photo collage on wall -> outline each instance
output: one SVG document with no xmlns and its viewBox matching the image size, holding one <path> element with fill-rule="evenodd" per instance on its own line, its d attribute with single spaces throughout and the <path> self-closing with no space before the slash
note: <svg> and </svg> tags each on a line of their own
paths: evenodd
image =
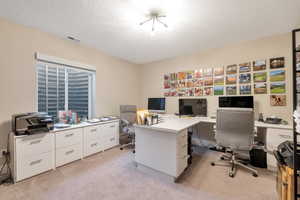
<svg viewBox="0 0 300 200">
<path fill-rule="evenodd" d="M 166 74 L 164 76 L 164 97 L 176 97 L 209 96 L 216 95 L 214 96 L 228 95 L 249 95 L 270 94 L 270 104 L 273 106 L 286 106 L 286 79 L 285 62 L 284 57 L 278 57 L 269 59 L 269 67 L 267 67 L 267 60 L 259 60 L 237 64 L 229 65 L 225 67 L 205 68 L 201 68 L 197 70 L 192 70 Z M 300 83 L 300 54 L 299 57 L 299 71 L 297 75 Z M 296 86 L 300 94 L 300 84 Z"/>
</svg>

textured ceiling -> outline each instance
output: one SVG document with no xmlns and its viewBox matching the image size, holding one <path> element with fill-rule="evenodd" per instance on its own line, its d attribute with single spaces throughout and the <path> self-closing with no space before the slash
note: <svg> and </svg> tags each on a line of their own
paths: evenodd
<svg viewBox="0 0 300 200">
<path fill-rule="evenodd" d="M 73 36 L 81 40 L 81 43 L 94 47 L 108 54 L 136 63 L 146 63 L 199 51 L 209 48 L 220 47 L 235 42 L 254 39 L 266 36 L 288 32 L 295 28 L 300 27 L 300 0 L 159 0 L 54 0 L 0 0 L 0 16 L 10 19 L 18 23 L 37 28 L 41 30 L 55 34 L 61 37 Z M 168 16 L 164 21 L 168 23 L 171 28 L 165 29 L 160 25 L 155 35 L 151 37 L 149 25 L 139 26 L 151 9 L 157 9 Z"/>
</svg>

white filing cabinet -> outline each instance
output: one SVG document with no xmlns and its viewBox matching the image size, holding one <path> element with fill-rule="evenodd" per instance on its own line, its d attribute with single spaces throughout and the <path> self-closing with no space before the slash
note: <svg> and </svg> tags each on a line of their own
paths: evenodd
<svg viewBox="0 0 300 200">
<path fill-rule="evenodd" d="M 105 150 L 109 149 L 119 144 L 119 123 L 117 122 L 113 123 L 109 123 L 101 125 L 100 132 L 100 140 L 104 151 Z"/>
<path fill-rule="evenodd" d="M 63 131 L 56 132 L 55 136 L 55 140 L 56 164 L 55 166 L 58 167 L 76 160 L 82 159 L 83 155 L 82 148 L 83 128 L 78 128 L 74 129 Z"/>
<path fill-rule="evenodd" d="M 109 122 L 109 123 L 98 125 L 86 127 L 84 129 L 84 156 L 88 156 L 108 149 L 113 147 L 119 144 L 119 123 L 117 122 Z"/>
<path fill-rule="evenodd" d="M 10 141 L 9 146 L 12 158 L 10 163 L 12 170 L 12 175 L 14 179 L 14 183 L 41 173 L 80 159 L 84 157 L 113 147 L 119 144 L 119 123 L 117 119 L 106 123 L 88 124 L 83 123 L 66 129 L 56 130 L 45 133 L 32 135 L 16 136 L 12 133 L 10 135 Z"/>
<path fill-rule="evenodd" d="M 52 169 L 54 168 L 54 133 L 49 133 L 39 134 L 27 136 L 15 136 L 12 132 L 11 137 L 10 144 L 10 150 L 12 153 L 12 159 L 11 166 L 14 179 L 14 183 L 19 181 L 33 176 Z"/>
<path fill-rule="evenodd" d="M 271 128 L 267 128 L 266 137 L 267 158 L 267 165 L 269 170 L 275 171 L 277 168 L 277 162 L 273 154 L 273 150 L 277 150 L 278 145 L 283 142 L 288 140 L 291 141 L 293 140 L 293 131 L 288 129 L 281 129 Z"/>
</svg>

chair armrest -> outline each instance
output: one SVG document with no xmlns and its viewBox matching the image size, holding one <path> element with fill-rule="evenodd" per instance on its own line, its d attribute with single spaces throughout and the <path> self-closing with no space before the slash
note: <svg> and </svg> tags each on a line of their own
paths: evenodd
<svg viewBox="0 0 300 200">
<path fill-rule="evenodd" d="M 128 121 L 124 119 L 120 119 L 121 124 L 126 125 L 124 126 L 129 126 L 131 123 Z"/>
</svg>

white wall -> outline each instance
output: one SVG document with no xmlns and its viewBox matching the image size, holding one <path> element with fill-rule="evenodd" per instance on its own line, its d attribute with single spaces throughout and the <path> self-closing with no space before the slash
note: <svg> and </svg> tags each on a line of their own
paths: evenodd
<svg viewBox="0 0 300 200">
<path fill-rule="evenodd" d="M 275 115 L 284 119 L 291 123 L 292 121 L 292 46 L 291 33 L 287 34 L 264 38 L 253 41 L 249 41 L 222 48 L 212 49 L 196 54 L 184 56 L 143 65 L 141 73 L 141 104 L 146 109 L 147 97 L 159 97 L 163 96 L 163 75 L 167 73 L 211 67 L 218 67 L 258 60 L 261 59 L 268 59 L 267 65 L 269 65 L 269 58 L 284 56 L 286 61 L 286 84 L 287 106 L 281 107 L 274 107 L 270 106 L 270 94 L 260 94 L 254 96 L 256 114 L 256 118 L 260 112 L 267 116 Z M 208 115 L 213 115 L 216 111 L 218 104 L 218 96 L 201 97 L 203 98 L 207 98 L 208 104 Z M 173 113 L 178 112 L 178 97 L 167 97 L 167 113 Z M 268 88 L 268 93 L 270 92 Z"/>
<path fill-rule="evenodd" d="M 0 149 L 5 146 L 7 136 L 11 129 L 11 115 L 17 113 L 35 111 L 36 84 L 35 79 L 36 72 L 34 54 L 36 52 L 86 64 L 96 66 L 96 115 L 119 115 L 119 104 L 139 104 L 139 92 L 138 88 L 139 82 L 139 66 L 107 55 L 95 49 L 85 47 L 79 44 L 30 28 L 15 24 L 0 18 L 0 113 Z"/>
</svg>

